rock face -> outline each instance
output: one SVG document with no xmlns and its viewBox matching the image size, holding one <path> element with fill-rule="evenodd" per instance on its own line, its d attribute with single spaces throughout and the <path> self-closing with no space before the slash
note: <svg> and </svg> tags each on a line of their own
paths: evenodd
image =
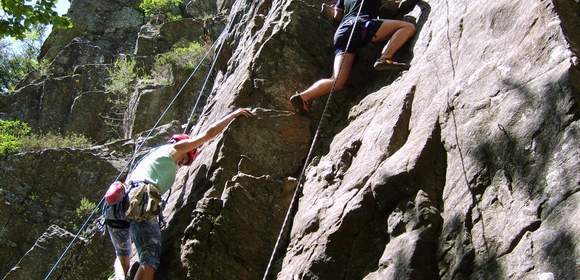
<svg viewBox="0 0 580 280">
<path fill-rule="evenodd" d="M 10 118 L 15 118 L 28 122 L 36 133 L 82 134 L 98 142 L 102 142 L 111 138 L 111 129 L 104 125 L 103 117 L 110 111 L 110 102 L 106 97 L 104 85 L 108 83 L 109 75 L 107 70 L 116 55 L 134 51 L 137 33 L 144 22 L 144 15 L 138 8 L 140 1 L 125 0 L 97 1 L 74 0 L 71 4 L 68 14 L 74 24 L 73 28 L 64 30 L 58 29 L 52 32 L 42 46 L 40 56 L 46 65 L 45 69 L 32 73 L 22 82 L 13 96 L 0 98 L 9 100 L 4 102 L 19 105 L 7 108 L 6 112 Z M 99 106 L 86 106 L 97 103 Z"/>
<path fill-rule="evenodd" d="M 436 279 L 535 279 L 540 273 L 551 273 L 558 279 L 573 279 L 577 274 L 578 239 L 568 237 L 578 233 L 580 224 L 569 220 L 578 207 L 571 207 L 579 187 L 578 126 L 578 68 L 576 55 L 562 30 L 577 27 L 577 19 L 560 20 L 554 3 L 518 1 L 488 3 L 431 1 L 420 5 L 419 32 L 412 48 L 414 53 L 411 69 L 390 85 L 368 95 L 348 113 L 349 124 L 332 140 L 329 152 L 309 167 L 304 192 L 294 221 L 290 243 L 278 279 Z M 405 201 L 413 201 L 419 192 L 424 192 L 442 218 L 441 232 L 429 232 L 406 225 L 400 233 L 392 234 L 403 218 L 417 212 L 417 205 L 404 207 Z M 562 244 L 569 249 L 557 252 L 548 248 Z M 557 216 L 566 226 L 554 226 L 553 215 Z M 431 220 L 429 228 L 438 229 L 438 223 Z M 547 258 L 547 250 L 555 255 Z M 573 257 L 564 262 L 565 255 Z"/>
<path fill-rule="evenodd" d="M 134 51 L 134 42 L 136 38 L 137 32 L 144 23 L 144 17 L 143 12 L 139 10 L 138 6 L 141 1 L 125 0 L 89 1 L 85 0 L 72 0 L 67 15 L 75 25 L 72 29 L 62 30 L 57 30 L 51 33 L 44 44 L 41 50 L 41 57 L 51 61 L 59 56 L 63 46 L 69 43 L 74 37 L 80 37 L 93 42 L 93 46 L 98 48 L 105 49 L 112 53 L 123 52 L 127 53 Z"/>
<path fill-rule="evenodd" d="M 106 187 L 119 175 L 126 175 L 122 171 L 133 153 L 136 145 L 143 145 L 137 159 L 147 153 L 152 147 L 165 143 L 167 138 L 181 127 L 175 121 L 156 129 L 148 139 L 142 134 L 136 135 L 136 140 L 122 140 L 84 150 L 58 149 L 24 153 L 6 157 L 0 164 L 0 227 L 0 259 L 2 275 L 9 279 L 36 279 L 43 278 L 77 231 L 87 217 L 88 213 L 77 214 L 83 197 L 97 204 L 106 191 Z M 58 279 L 91 279 L 95 275 L 102 275 L 110 273 L 109 267 L 114 255 L 107 236 L 96 233 L 93 225 L 89 224 L 90 230 L 82 235 L 80 240 L 63 259 L 64 268 L 58 267 L 54 275 L 60 275 Z M 42 263 L 30 270 L 29 266 L 34 263 Z M 10 273 L 3 275 L 11 269 Z"/>
<path fill-rule="evenodd" d="M 360 51 L 346 89 L 333 95 L 326 115 L 321 116 L 326 97 L 315 101 L 309 118 L 290 113 L 289 96 L 330 73 L 333 53 L 331 42 L 334 26 L 318 17 L 318 8 L 323 1 L 276 0 L 272 1 L 214 1 L 194 0 L 185 2 L 186 13 L 195 18 L 222 12 L 228 17 L 212 26 L 228 27 L 218 42 L 224 47 L 216 59 L 216 75 L 193 132 L 198 133 L 236 107 L 258 107 L 255 117 L 237 119 L 223 134 L 201 147 L 201 153 L 191 167 L 181 168 L 167 197 L 162 257 L 156 279 L 262 279 L 295 189 L 300 195 L 290 219 L 291 230 L 282 236 L 280 252 L 274 260 L 271 279 L 450 279 L 578 279 L 579 235 L 580 144 L 579 140 L 580 68 L 578 57 L 580 38 L 579 2 L 570 0 L 464 1 L 433 0 L 419 3 L 405 19 L 417 22 L 417 35 L 397 58 L 410 61 L 411 68 L 403 73 L 375 72 L 369 69 L 381 46 L 370 46 Z M 98 70 L 97 66 L 86 71 L 58 68 L 73 75 L 33 82 L 21 88 L 13 100 L 17 115 L 37 120 L 37 126 L 58 129 L 71 125 L 62 114 L 73 104 L 98 100 L 99 95 L 63 95 L 37 94 L 42 89 L 79 78 L 81 88 L 86 84 L 100 85 L 89 72 Z M 192 24 L 200 18 L 162 25 L 141 27 L 137 42 L 137 56 L 150 56 L 166 51 L 181 39 L 194 40 L 213 29 Z M 136 87 L 128 115 L 127 136 L 134 136 L 151 127 L 177 87 L 177 82 L 169 86 Z M 110 144 L 99 156 L 115 154 L 117 167 L 133 151 L 121 142 Z M 161 123 L 175 119 L 174 131 L 185 119 L 183 106 L 190 105 L 193 99 L 190 94 Z M 19 249 L 22 256 L 49 224 L 42 224 Z M 315 133 L 318 138 L 302 178 L 298 179 Z M 80 253 L 76 261 L 89 264 L 97 255 Z M 6 169 L 21 173 L 24 166 L 6 162 Z M 92 62 L 106 55 L 95 47 Z M 101 275 L 112 268 L 92 269 L 93 275 Z M 183 81 L 187 73 L 175 75 L 174 81 Z M 90 38 L 92 42 L 111 39 L 107 36 Z M 43 102 L 63 105 L 49 109 Z M 191 34 L 183 31 L 182 26 L 192 26 Z M 86 125 L 75 123 L 76 129 L 87 129 Z M 161 130 L 157 139 L 172 132 Z M 29 103 L 39 109 L 20 108 Z M 322 116 L 320 131 L 315 130 Z M 70 267 L 60 271 L 73 273 Z"/>
<path fill-rule="evenodd" d="M 13 95 L 0 97 L 5 102 L 14 106 L 6 106 L 5 113 L 12 118 L 19 119 L 28 123 L 36 133 L 49 133 L 68 134 L 73 133 L 82 134 L 98 142 L 105 141 L 111 137 L 109 129 L 105 126 L 102 118 L 110 109 L 110 102 L 105 91 L 105 85 L 113 55 L 94 46 L 90 42 L 77 38 L 63 48 L 60 54 L 48 67 L 48 75 L 39 77 L 28 84 L 16 90 Z"/>
<path fill-rule="evenodd" d="M 118 171 L 112 164 L 87 151 L 77 150 L 47 150 L 40 152 L 32 152 L 14 155 L 4 159 L 0 163 L 0 213 L 0 224 L 2 225 L 0 239 L 0 261 L 2 274 L 12 268 L 24 253 L 28 251 L 38 237 L 52 224 L 73 229 L 81 224 L 82 218 L 77 215 L 76 210 L 80 206 L 82 197 L 97 202 L 103 194 L 103 186 L 107 186 Z"/>
<path fill-rule="evenodd" d="M 52 278 L 61 279 L 106 279 L 109 275 L 108 271 L 102 269 L 110 265 L 110 260 L 114 258 L 114 253 L 112 248 L 107 242 L 107 237 L 93 232 L 91 235 L 82 237 L 72 246 L 69 253 L 64 256 L 61 265 L 57 266 L 52 275 Z M 7 273 L 3 279 L 44 279 L 56 260 L 53 256 L 59 256 L 75 236 L 73 234 L 57 226 L 52 225 L 41 235 L 33 246 L 20 260 L 12 270 Z M 77 256 L 83 256 L 83 259 L 79 261 Z"/>
<path fill-rule="evenodd" d="M 155 80 L 147 85 L 140 84 L 126 99 L 131 100 L 124 122 L 122 116 L 111 116 L 116 101 L 114 95 L 107 91 L 107 85 L 111 83 L 110 71 L 114 68 L 112 64 L 118 57 L 126 57 L 128 53 L 130 58 L 138 62 L 135 72 L 141 75 L 150 74 L 153 63 L 158 55 L 170 51 L 172 47 L 189 43 L 215 40 L 223 26 L 223 16 L 219 16 L 215 10 L 212 16 L 207 15 L 202 19 L 187 18 L 154 26 L 149 24 L 144 25 L 142 12 L 136 8 L 140 2 L 128 1 L 88 2 L 83 0 L 78 0 L 71 3 L 69 15 L 75 24 L 74 28 L 67 30 L 55 30 L 43 44 L 41 55 L 47 64 L 46 69 L 32 73 L 20 83 L 21 87 L 11 96 L 0 96 L 1 109 L 9 118 L 22 120 L 30 124 L 35 133 L 82 134 L 100 143 L 120 135 L 128 137 L 148 129 L 155 123 L 156 119 L 172 100 L 172 94 L 182 88 L 181 98 L 176 100 L 177 106 L 171 107 L 162 125 L 176 119 L 185 123 L 191 109 L 192 100 L 197 100 L 198 90 L 206 79 L 204 74 L 195 75 L 185 84 L 190 73 L 179 67 L 174 67 L 164 82 Z M 205 73 L 210 66 L 205 61 L 198 73 Z M 122 118 L 113 122 L 109 121 L 115 118 Z M 211 80 L 207 87 L 211 88 Z M 11 106 L 3 104 L 16 104 Z"/>
</svg>

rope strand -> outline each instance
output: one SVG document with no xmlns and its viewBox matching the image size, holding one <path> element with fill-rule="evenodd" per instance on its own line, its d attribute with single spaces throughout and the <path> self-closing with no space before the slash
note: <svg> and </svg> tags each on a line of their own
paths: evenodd
<svg viewBox="0 0 580 280">
<path fill-rule="evenodd" d="M 225 40 L 226 35 L 224 37 L 217 52 L 214 56 L 214 59 L 206 77 L 204 81 L 203 85 L 198 94 L 198 96 L 193 106 L 187 122 L 183 132 L 184 134 L 187 133 L 187 130 L 193 116 L 197 107 L 202 96 L 210 76 L 216 63 L 218 59 L 226 39 Z M 233 22 L 234 22 L 235 18 L 228 22 L 228 23 L 221 35 L 218 38 L 214 44 L 217 43 L 224 34 L 228 34 Z M 190 132 L 191 133 L 193 129 L 193 125 Z"/>
</svg>

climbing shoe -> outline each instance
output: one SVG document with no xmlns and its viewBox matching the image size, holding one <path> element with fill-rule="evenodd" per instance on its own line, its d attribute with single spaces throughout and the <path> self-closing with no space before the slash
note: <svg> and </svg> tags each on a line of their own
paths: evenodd
<svg viewBox="0 0 580 280">
<path fill-rule="evenodd" d="M 404 63 L 397 62 L 390 59 L 385 58 L 381 57 L 374 64 L 374 69 L 379 71 L 388 70 L 405 70 L 409 69 L 409 65 Z"/>
<path fill-rule="evenodd" d="M 290 100 L 295 112 L 300 115 L 307 115 L 308 111 L 309 111 L 308 107 L 308 103 L 304 101 L 300 95 L 300 94 L 297 93 L 291 97 Z"/>
</svg>

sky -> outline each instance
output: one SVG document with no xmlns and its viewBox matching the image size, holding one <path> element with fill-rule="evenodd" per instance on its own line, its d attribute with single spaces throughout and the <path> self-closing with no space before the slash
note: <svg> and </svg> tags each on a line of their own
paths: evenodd
<svg viewBox="0 0 580 280">
<path fill-rule="evenodd" d="M 70 4 L 69 0 L 57 0 L 56 6 L 56 10 L 59 15 L 61 15 L 65 14 L 70 6 Z M 47 30 L 46 37 L 49 34 L 51 29 L 52 29 L 52 25 L 49 25 L 48 29 Z"/>
<path fill-rule="evenodd" d="M 70 2 L 67 0 L 58 0 L 56 6 L 56 10 L 60 16 L 67 12 L 68 9 L 70 5 Z"/>
<path fill-rule="evenodd" d="M 56 10 L 59 15 L 63 15 L 67 12 L 70 5 L 70 4 L 69 0 L 57 0 L 56 6 Z M 6 40 L 10 43 L 9 48 L 15 50 L 19 49 L 21 45 L 20 44 L 19 42 L 9 37 L 3 39 Z M 51 28 L 52 30 L 52 25 L 49 25 L 45 34 L 47 37 L 50 33 Z"/>
</svg>

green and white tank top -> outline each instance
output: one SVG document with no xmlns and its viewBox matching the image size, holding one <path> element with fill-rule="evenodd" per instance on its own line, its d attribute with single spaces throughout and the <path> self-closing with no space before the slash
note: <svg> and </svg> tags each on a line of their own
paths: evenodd
<svg viewBox="0 0 580 280">
<path fill-rule="evenodd" d="M 156 185 L 162 194 L 171 187 L 176 177 L 177 165 L 171 156 L 172 145 L 165 145 L 156 149 L 142 159 L 133 171 L 129 177 L 129 181 L 139 182 L 140 181 L 147 181 Z"/>
</svg>

